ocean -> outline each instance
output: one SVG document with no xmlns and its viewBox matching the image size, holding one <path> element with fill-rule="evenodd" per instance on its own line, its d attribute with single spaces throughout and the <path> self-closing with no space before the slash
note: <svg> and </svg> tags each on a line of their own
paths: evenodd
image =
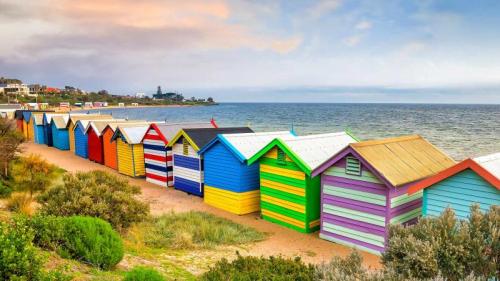
<svg viewBox="0 0 500 281">
<path fill-rule="evenodd" d="M 500 105 L 462 105 L 440 104 L 320 104 L 288 103 L 222 103 L 215 106 L 201 106 L 170 108 L 164 107 L 100 109 L 91 111 L 111 114 L 116 118 L 124 118 L 154 121 L 181 122 L 208 121 L 213 117 L 220 126 L 249 126 L 256 131 L 289 130 L 293 128 L 298 135 L 302 135 L 333 132 L 349 129 L 352 133 L 363 140 L 381 138 L 411 134 L 418 134 L 422 136 L 457 160 L 484 155 L 500 151 Z"/>
</svg>

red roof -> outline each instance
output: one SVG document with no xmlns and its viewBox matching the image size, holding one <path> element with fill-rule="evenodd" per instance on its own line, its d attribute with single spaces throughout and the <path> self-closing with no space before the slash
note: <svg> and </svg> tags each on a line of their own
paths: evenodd
<svg viewBox="0 0 500 281">
<path fill-rule="evenodd" d="M 475 161 L 469 158 L 435 175 L 425 179 L 419 182 L 414 185 L 410 186 L 408 190 L 409 194 L 412 194 L 418 191 L 426 188 L 434 184 L 452 176 L 467 169 L 471 169 L 492 185 L 497 189 L 500 190 L 500 179 L 499 179 Z"/>
</svg>

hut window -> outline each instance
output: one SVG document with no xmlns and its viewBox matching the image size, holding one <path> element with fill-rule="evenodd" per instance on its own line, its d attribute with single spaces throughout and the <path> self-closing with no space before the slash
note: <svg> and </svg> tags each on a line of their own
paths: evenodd
<svg viewBox="0 0 500 281">
<path fill-rule="evenodd" d="M 282 164 L 282 165 L 286 164 L 286 155 L 282 149 L 278 148 L 277 149 L 277 158 L 278 164 Z"/>
<path fill-rule="evenodd" d="M 359 159 L 358 159 L 354 157 L 346 157 L 346 164 L 345 173 L 351 175 L 355 175 L 360 176 L 361 174 L 361 165 Z"/>
<path fill-rule="evenodd" d="M 182 142 L 183 146 L 183 155 L 187 156 L 189 153 L 189 148 L 188 146 L 189 144 L 186 138 L 183 138 Z"/>
</svg>

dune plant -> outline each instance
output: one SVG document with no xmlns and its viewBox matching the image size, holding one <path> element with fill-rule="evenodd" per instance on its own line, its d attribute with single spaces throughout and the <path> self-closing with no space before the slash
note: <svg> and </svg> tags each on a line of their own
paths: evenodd
<svg viewBox="0 0 500 281">
<path fill-rule="evenodd" d="M 29 156 L 21 157 L 12 163 L 11 173 L 16 191 L 27 191 L 32 199 L 33 194 L 39 192 L 43 192 L 54 182 L 57 169 L 57 167 L 44 160 L 40 155 L 30 154 Z"/>
<path fill-rule="evenodd" d="M 138 187 L 130 185 L 127 180 L 122 179 L 103 171 L 93 171 L 64 175 L 62 184 L 48 190 L 37 198 L 41 205 L 40 212 L 46 215 L 67 216 L 79 215 L 97 217 L 107 221 L 116 229 L 120 231 L 127 228 L 132 224 L 143 220 L 149 215 L 149 205 L 138 200 L 134 196 L 141 193 Z"/>
<path fill-rule="evenodd" d="M 164 281 L 166 280 L 159 272 L 154 269 L 140 266 L 136 266 L 130 271 L 125 274 L 125 279 L 124 277 L 123 281 Z"/>
<path fill-rule="evenodd" d="M 24 138 L 22 134 L 17 131 L 15 121 L 5 118 L 0 118 L 0 163 L 1 167 L 0 173 L 3 177 L 7 177 L 9 169 L 8 168 L 10 162 L 15 158 L 17 153 L 21 151 L 20 145 L 24 142 Z"/>
</svg>

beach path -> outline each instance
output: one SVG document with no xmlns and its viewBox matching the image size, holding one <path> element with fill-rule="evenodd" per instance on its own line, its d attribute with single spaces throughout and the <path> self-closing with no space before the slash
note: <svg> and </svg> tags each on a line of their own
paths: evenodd
<svg viewBox="0 0 500 281">
<path fill-rule="evenodd" d="M 306 262 L 315 263 L 328 262 L 333 256 L 346 256 L 351 252 L 351 248 L 323 240 L 318 237 L 318 233 L 305 234 L 262 220 L 257 213 L 239 216 L 214 208 L 203 203 L 203 199 L 195 196 L 191 196 L 176 190 L 163 188 L 147 182 L 142 178 L 132 178 L 118 174 L 115 170 L 79 157 L 68 151 L 62 151 L 55 148 L 30 142 L 23 144 L 23 154 L 39 154 L 48 161 L 70 172 L 98 170 L 103 170 L 125 178 L 132 184 L 140 187 L 142 191 L 140 199 L 150 203 L 151 213 L 157 215 L 172 212 L 199 211 L 213 214 L 256 229 L 269 234 L 266 240 L 256 243 L 242 251 L 242 255 L 266 256 L 273 255 L 281 255 L 289 257 L 299 256 Z M 365 267 L 381 269 L 380 258 L 375 255 L 360 251 L 363 258 Z"/>
</svg>

